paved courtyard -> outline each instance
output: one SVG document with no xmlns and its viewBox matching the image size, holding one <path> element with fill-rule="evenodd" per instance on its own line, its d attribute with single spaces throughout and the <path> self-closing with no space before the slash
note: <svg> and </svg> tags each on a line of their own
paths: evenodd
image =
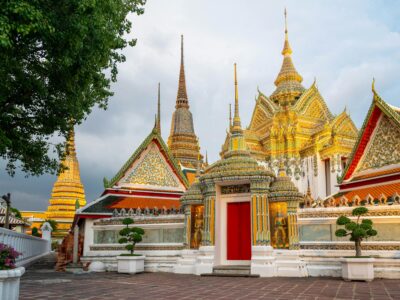
<svg viewBox="0 0 400 300">
<path fill-rule="evenodd" d="M 62 299 L 105 299 L 109 300 L 126 299 L 256 299 L 374 299 L 378 300 L 389 299 L 400 299 L 400 280 L 376 280 L 370 283 L 360 282 L 345 282 L 339 279 L 325 278 L 239 278 L 217 277 L 203 277 L 191 275 L 182 275 L 163 273 L 145 273 L 132 276 L 115 273 L 89 273 L 78 275 L 57 272 L 46 269 L 31 269 L 22 277 L 20 299 L 49 299 L 53 300 Z"/>
</svg>

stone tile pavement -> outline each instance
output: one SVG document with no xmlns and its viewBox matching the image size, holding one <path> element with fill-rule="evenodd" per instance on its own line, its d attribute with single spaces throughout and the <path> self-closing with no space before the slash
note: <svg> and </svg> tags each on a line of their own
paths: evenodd
<svg viewBox="0 0 400 300">
<path fill-rule="evenodd" d="M 54 300 L 81 299 L 106 300 L 133 299 L 214 299 L 348 299 L 374 299 L 378 300 L 393 299 L 400 299 L 400 280 L 382 280 L 378 279 L 370 283 L 360 282 L 345 282 L 340 279 L 328 278 L 239 278 L 217 277 L 203 277 L 192 275 L 182 275 L 166 273 L 146 273 L 134 275 L 125 275 L 111 272 L 107 273 L 94 273 L 78 274 L 62 273 L 44 269 L 38 270 L 28 270 L 21 281 L 20 299 L 49 299 Z"/>
</svg>

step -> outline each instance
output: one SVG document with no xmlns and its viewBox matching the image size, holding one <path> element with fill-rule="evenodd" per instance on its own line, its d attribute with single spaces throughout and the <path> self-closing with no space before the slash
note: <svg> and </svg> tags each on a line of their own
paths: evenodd
<svg viewBox="0 0 400 300">
<path fill-rule="evenodd" d="M 202 276 L 211 276 L 230 277 L 259 277 L 259 275 L 252 275 L 250 272 L 250 266 L 244 265 L 224 265 L 222 266 L 217 266 L 213 267 L 213 272 L 209 274 L 202 274 Z"/>
<path fill-rule="evenodd" d="M 217 266 L 213 268 L 213 273 L 216 274 L 230 274 L 249 275 L 250 273 L 250 266 L 235 265 L 229 266 Z"/>
<path fill-rule="evenodd" d="M 261 276 L 258 274 L 222 274 L 208 273 L 204 273 L 206 274 L 201 274 L 201 276 L 206 277 L 237 277 L 254 278 L 258 278 Z"/>
</svg>

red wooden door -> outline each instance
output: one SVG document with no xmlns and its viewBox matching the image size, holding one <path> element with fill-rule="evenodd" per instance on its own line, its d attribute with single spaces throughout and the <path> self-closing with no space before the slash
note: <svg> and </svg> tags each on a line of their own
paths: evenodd
<svg viewBox="0 0 400 300">
<path fill-rule="evenodd" d="M 236 202 L 232 203 L 227 203 L 227 260 L 251 260 L 251 229 L 250 206 L 250 202 Z"/>
</svg>

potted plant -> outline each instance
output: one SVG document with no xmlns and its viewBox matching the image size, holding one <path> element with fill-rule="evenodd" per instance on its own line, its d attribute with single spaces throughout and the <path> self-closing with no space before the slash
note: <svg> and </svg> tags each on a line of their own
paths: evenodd
<svg viewBox="0 0 400 300">
<path fill-rule="evenodd" d="M 362 256 L 361 249 L 361 242 L 365 239 L 377 235 L 377 231 L 372 228 L 373 222 L 368 219 L 361 219 L 362 216 L 368 213 L 368 209 L 365 207 L 358 207 L 352 210 L 352 216 L 357 217 L 356 221 L 353 221 L 349 218 L 343 215 L 338 218 L 336 224 L 345 227 L 336 230 L 335 235 L 338 237 L 350 236 L 350 241 L 354 241 L 355 245 L 356 255 L 353 257 L 346 257 L 342 258 L 342 276 L 345 281 L 353 280 L 361 280 L 370 281 L 374 279 L 374 270 L 373 265 L 374 259 L 367 256 Z"/>
<path fill-rule="evenodd" d="M 117 256 L 118 273 L 126 273 L 133 274 L 141 272 L 144 272 L 144 261 L 145 257 L 144 255 L 136 254 L 134 253 L 135 245 L 142 241 L 142 237 L 144 233 L 144 229 L 137 227 L 128 227 L 135 222 L 130 218 L 125 218 L 122 222 L 126 227 L 122 229 L 119 233 L 121 237 L 119 240 L 119 244 L 126 244 L 125 248 L 131 253 L 123 254 Z"/>
<path fill-rule="evenodd" d="M 0 299 L 17 300 L 19 299 L 19 292 L 20 278 L 25 272 L 25 267 L 16 267 L 15 262 L 16 258 L 20 256 L 21 254 L 11 247 L 0 242 Z"/>
</svg>

